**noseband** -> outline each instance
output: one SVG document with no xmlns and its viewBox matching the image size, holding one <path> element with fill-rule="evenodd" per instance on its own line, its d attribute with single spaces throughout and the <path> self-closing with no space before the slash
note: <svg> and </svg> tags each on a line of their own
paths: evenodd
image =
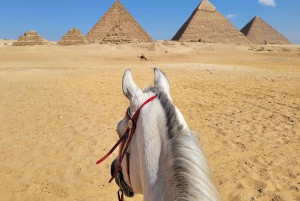
<svg viewBox="0 0 300 201">
<path fill-rule="evenodd" d="M 125 132 L 121 137 L 119 140 L 107 154 L 102 158 L 96 162 L 96 164 L 100 164 L 102 162 L 121 144 L 119 154 L 119 159 L 116 166 L 114 173 L 111 173 L 112 177 L 109 181 L 109 183 L 117 176 L 118 172 L 122 172 L 121 164 L 123 159 L 126 153 L 127 173 L 128 179 L 131 187 L 132 189 L 131 179 L 130 181 L 129 161 L 129 152 L 127 151 L 135 131 L 138 118 L 141 110 L 145 105 L 149 103 L 157 97 L 153 96 L 143 103 L 138 109 L 133 116 L 134 117 L 131 117 L 130 112 L 130 108 L 127 109 L 126 113 L 126 117 L 128 121 L 128 126 Z M 119 200 L 123 200 L 123 191 L 124 190 L 120 189 L 122 195 L 120 196 L 118 191 L 118 194 Z"/>
</svg>

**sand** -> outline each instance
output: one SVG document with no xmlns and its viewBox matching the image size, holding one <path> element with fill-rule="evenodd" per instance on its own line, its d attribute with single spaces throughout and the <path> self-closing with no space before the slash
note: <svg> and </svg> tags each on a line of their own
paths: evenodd
<svg viewBox="0 0 300 201">
<path fill-rule="evenodd" d="M 199 141 L 203 148 L 215 177 L 216 183 L 224 201 L 260 200 L 285 201 L 300 200 L 300 167 L 299 163 L 300 143 L 300 46 L 264 46 L 263 52 L 260 46 L 249 46 L 191 43 L 158 42 L 154 44 L 104 45 L 95 45 L 63 47 L 54 45 L 27 47 L 0 46 L 0 184 L 1 200 L 83 200 L 87 201 L 100 200 L 116 200 L 117 185 L 107 183 L 110 178 L 110 163 L 118 153 L 113 153 L 107 161 L 100 165 L 95 164 L 113 145 L 118 139 L 115 129 L 118 122 L 123 117 L 129 101 L 122 95 L 121 82 L 124 71 L 130 68 L 137 84 L 142 88 L 153 83 L 153 68 L 160 68 L 167 74 L 171 85 L 171 95 L 175 103 L 183 114 L 190 128 L 201 135 Z M 141 61 L 136 57 L 143 53 L 149 58 L 148 62 Z M 139 201 L 143 198 L 139 195 L 127 200 Z"/>
<path fill-rule="evenodd" d="M 4 39 L 0 39 L 0 47 L 3 46 L 12 46 L 14 41 L 15 43 L 17 40 Z"/>
</svg>

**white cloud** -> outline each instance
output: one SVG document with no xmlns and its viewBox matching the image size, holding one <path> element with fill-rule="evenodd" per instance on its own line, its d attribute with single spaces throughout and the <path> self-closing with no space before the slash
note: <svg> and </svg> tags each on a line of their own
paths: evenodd
<svg viewBox="0 0 300 201">
<path fill-rule="evenodd" d="M 263 5 L 270 6 L 271 6 L 275 7 L 276 5 L 276 4 L 275 0 L 260 0 L 257 2 Z"/>
<path fill-rule="evenodd" d="M 228 14 L 226 17 L 229 19 L 235 18 L 237 15 L 238 14 Z"/>
</svg>

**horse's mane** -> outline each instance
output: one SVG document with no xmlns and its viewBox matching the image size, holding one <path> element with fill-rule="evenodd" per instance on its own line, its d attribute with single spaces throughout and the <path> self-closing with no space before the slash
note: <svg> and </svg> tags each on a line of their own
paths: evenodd
<svg viewBox="0 0 300 201">
<path fill-rule="evenodd" d="M 211 173 L 210 169 L 207 163 L 197 138 L 190 129 L 183 126 L 180 122 L 177 115 L 175 107 L 172 102 L 168 97 L 169 96 L 157 87 L 148 87 L 143 90 L 145 92 L 151 92 L 155 93 L 164 110 L 166 120 L 167 132 L 166 134 L 168 141 L 163 149 L 167 149 L 168 156 L 166 157 L 167 161 L 167 166 L 169 170 L 168 180 L 172 182 L 164 186 L 170 186 L 170 189 L 167 189 L 168 194 L 166 200 L 219 200 L 219 196 L 214 187 L 210 177 Z"/>
</svg>

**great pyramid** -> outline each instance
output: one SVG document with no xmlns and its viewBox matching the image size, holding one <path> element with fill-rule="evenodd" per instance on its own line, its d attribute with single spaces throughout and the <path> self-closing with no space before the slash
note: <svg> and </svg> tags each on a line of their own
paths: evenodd
<svg viewBox="0 0 300 201">
<path fill-rule="evenodd" d="M 89 41 L 96 43 L 126 43 L 134 41 L 139 42 L 152 42 L 153 40 L 131 15 L 119 1 L 116 1 L 104 15 L 95 25 L 88 33 L 86 36 Z"/>
<path fill-rule="evenodd" d="M 241 31 L 248 39 L 250 41 L 255 44 L 274 44 L 289 45 L 292 43 L 289 41 L 282 35 L 271 26 L 267 23 L 261 18 L 257 16 L 256 16 L 242 28 Z"/>
<path fill-rule="evenodd" d="M 40 45 L 51 44 L 48 41 L 43 38 L 35 31 L 28 31 L 23 35 L 18 38 L 18 41 L 13 43 L 14 46 L 27 46 Z"/>
<path fill-rule="evenodd" d="M 245 36 L 238 30 L 221 14 L 217 10 L 208 0 L 203 0 L 196 8 L 186 22 L 185 22 L 172 39 L 173 40 L 181 41 L 186 42 L 194 42 L 217 43 L 226 43 L 245 44 L 249 44 L 249 42 Z"/>
<path fill-rule="evenodd" d="M 62 37 L 61 41 L 57 42 L 58 45 L 66 45 L 64 46 L 71 45 L 77 45 L 88 44 L 88 41 L 85 36 L 82 35 L 81 31 L 76 28 L 72 28 L 74 29 L 68 30 L 68 32 Z"/>
</svg>

